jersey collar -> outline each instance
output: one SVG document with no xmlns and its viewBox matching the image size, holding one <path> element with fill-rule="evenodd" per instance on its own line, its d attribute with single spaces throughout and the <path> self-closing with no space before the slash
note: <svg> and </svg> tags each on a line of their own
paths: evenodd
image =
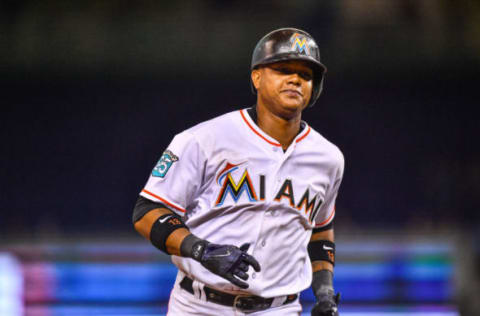
<svg viewBox="0 0 480 316">
<path fill-rule="evenodd" d="M 242 118 L 245 123 L 249 128 L 249 129 L 255 133 L 257 137 L 259 137 L 269 144 L 277 147 L 281 147 L 281 144 L 276 140 L 261 130 L 258 126 L 253 120 L 248 113 L 247 109 L 243 109 L 239 111 Z M 300 122 L 303 126 L 303 127 L 298 135 L 295 137 L 294 142 L 297 143 L 301 141 L 307 137 L 311 130 L 310 126 L 304 121 Z"/>
<path fill-rule="evenodd" d="M 305 121 L 301 121 L 301 124 L 304 124 L 304 126 L 302 130 L 300 132 L 296 137 L 294 141 L 296 143 L 298 143 L 304 139 L 308 136 L 311 130 L 311 128 Z"/>
</svg>

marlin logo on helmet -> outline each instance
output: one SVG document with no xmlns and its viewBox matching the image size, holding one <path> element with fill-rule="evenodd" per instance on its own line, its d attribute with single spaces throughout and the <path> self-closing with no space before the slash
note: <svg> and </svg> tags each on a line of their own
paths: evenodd
<svg viewBox="0 0 480 316">
<path fill-rule="evenodd" d="M 292 37 L 292 50 L 295 50 L 301 53 L 309 54 L 309 48 L 307 43 L 307 39 L 299 34 L 300 33 L 295 33 Z"/>
</svg>

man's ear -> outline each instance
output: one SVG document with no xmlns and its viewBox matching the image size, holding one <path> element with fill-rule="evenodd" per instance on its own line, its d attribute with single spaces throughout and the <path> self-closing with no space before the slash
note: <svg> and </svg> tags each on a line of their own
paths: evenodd
<svg viewBox="0 0 480 316">
<path fill-rule="evenodd" d="M 258 90 L 259 84 L 260 86 L 261 73 L 261 69 L 253 69 L 251 73 L 251 80 L 256 90 Z"/>
</svg>

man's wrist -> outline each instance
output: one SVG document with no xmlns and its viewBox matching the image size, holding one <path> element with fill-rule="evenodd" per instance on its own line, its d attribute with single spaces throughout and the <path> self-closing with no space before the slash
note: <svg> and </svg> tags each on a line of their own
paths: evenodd
<svg viewBox="0 0 480 316">
<path fill-rule="evenodd" d="M 333 272 L 327 269 L 323 270 L 317 271 L 313 273 L 312 288 L 314 294 L 317 298 L 317 300 L 320 296 L 327 295 L 334 295 L 333 282 Z"/>
<path fill-rule="evenodd" d="M 200 238 L 199 238 L 193 234 L 188 234 L 183 240 L 180 247 L 180 253 L 182 257 L 189 257 L 194 259 L 198 261 L 200 261 L 206 246 L 208 243 L 207 241 Z"/>
</svg>

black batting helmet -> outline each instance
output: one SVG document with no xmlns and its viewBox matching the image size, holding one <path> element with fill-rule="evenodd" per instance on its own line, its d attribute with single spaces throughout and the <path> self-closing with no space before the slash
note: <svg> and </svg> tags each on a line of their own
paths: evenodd
<svg viewBox="0 0 480 316">
<path fill-rule="evenodd" d="M 314 75 L 313 82 L 313 88 L 311 97 L 308 106 L 313 106 L 320 95 L 323 87 L 324 75 L 326 71 L 326 67 L 320 62 L 320 52 L 318 46 L 310 34 L 302 30 L 294 28 L 282 28 L 273 31 L 264 36 L 257 44 L 253 52 L 251 67 L 251 71 L 259 66 L 287 60 L 303 60 L 308 62 L 312 67 Z M 252 88 L 255 94 L 255 89 L 252 83 Z"/>
</svg>

